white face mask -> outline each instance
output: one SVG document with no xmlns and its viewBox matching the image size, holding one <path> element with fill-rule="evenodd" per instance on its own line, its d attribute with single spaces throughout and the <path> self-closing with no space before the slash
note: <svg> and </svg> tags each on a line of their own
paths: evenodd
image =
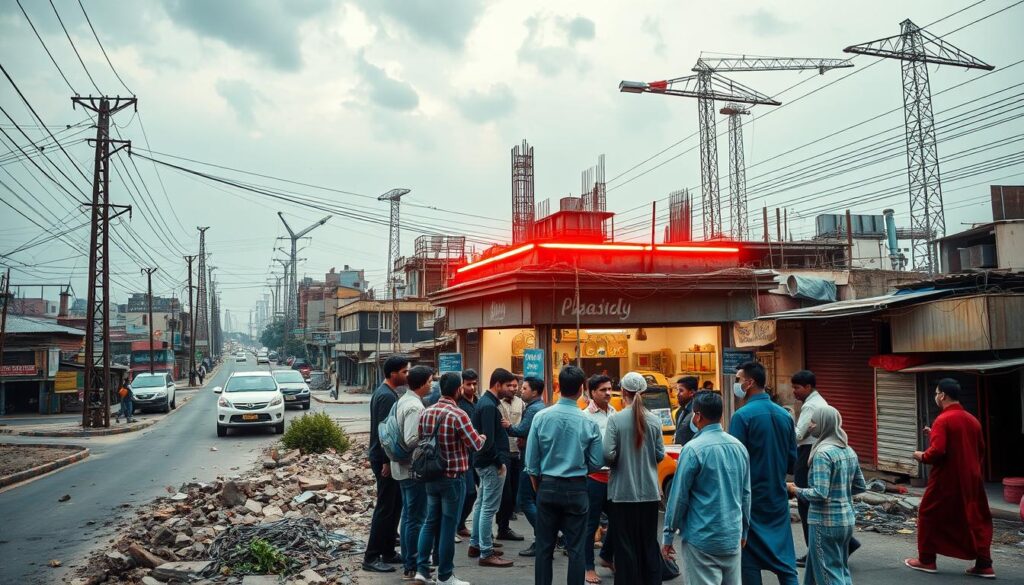
<svg viewBox="0 0 1024 585">
<path fill-rule="evenodd" d="M 733 393 L 735 397 L 741 399 L 745 398 L 745 392 L 742 387 L 742 382 L 734 382 L 733 387 Z"/>
<path fill-rule="evenodd" d="M 695 434 L 700 431 L 699 430 L 698 428 L 695 424 L 692 418 L 690 419 L 689 426 L 690 430 Z"/>
</svg>

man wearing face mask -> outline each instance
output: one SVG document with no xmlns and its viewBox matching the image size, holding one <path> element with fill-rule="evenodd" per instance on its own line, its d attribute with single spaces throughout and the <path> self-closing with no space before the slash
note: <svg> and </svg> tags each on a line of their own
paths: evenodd
<svg viewBox="0 0 1024 585">
<path fill-rule="evenodd" d="M 948 377 L 939 381 L 935 391 L 934 401 L 941 410 L 931 429 L 925 427 L 924 432 L 929 435 L 930 445 L 926 451 L 916 451 L 912 454 L 916 460 L 931 466 L 926 490 L 920 505 L 918 521 L 918 558 L 904 560 L 905 565 L 916 570 L 931 573 L 937 573 L 936 558 L 939 554 L 956 558 L 975 561 L 975 565 L 965 571 L 967 575 L 995 579 L 990 550 L 993 530 L 991 515 L 981 473 L 981 461 L 985 453 L 980 422 L 962 407 L 959 401 L 961 389 L 958 382 Z"/>
<path fill-rule="evenodd" d="M 736 411 L 731 420 L 729 432 L 747 448 L 750 461 L 750 480 L 752 496 L 750 528 L 747 543 L 742 552 L 742 581 L 744 585 L 761 585 L 761 570 L 773 571 L 781 585 L 798 585 L 794 546 L 790 524 L 789 496 L 786 484 L 788 470 L 793 467 L 797 454 L 795 427 L 791 414 L 773 402 L 765 391 L 766 373 L 762 364 L 748 361 L 739 368 L 733 388 L 733 395 L 744 400 L 743 406 Z"/>
</svg>

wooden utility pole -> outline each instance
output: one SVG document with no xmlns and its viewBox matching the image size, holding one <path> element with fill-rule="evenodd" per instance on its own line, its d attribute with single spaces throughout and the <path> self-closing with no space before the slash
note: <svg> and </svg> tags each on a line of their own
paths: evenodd
<svg viewBox="0 0 1024 585">
<path fill-rule="evenodd" d="M 147 274 L 147 289 L 148 311 L 149 354 L 149 374 L 155 374 L 154 356 L 155 354 L 153 345 L 154 341 L 153 303 L 152 282 L 152 274 L 159 269 L 158 268 L 142 268 L 141 272 Z"/>
<path fill-rule="evenodd" d="M 130 106 L 137 107 L 136 98 L 81 97 L 74 96 L 71 102 L 97 114 L 92 202 L 85 203 L 91 208 L 91 221 L 88 283 L 89 281 L 85 347 L 82 427 L 109 427 L 111 398 L 108 386 L 111 382 L 109 325 L 111 300 L 109 295 L 110 265 L 109 259 L 110 221 L 125 212 L 131 213 L 131 206 L 111 205 L 109 194 L 109 161 L 111 156 L 123 148 L 130 148 L 130 142 L 109 139 L 110 116 Z"/>
</svg>

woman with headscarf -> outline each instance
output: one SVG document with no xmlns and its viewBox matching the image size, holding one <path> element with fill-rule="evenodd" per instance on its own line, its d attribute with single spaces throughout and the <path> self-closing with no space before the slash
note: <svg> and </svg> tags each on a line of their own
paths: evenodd
<svg viewBox="0 0 1024 585">
<path fill-rule="evenodd" d="M 660 492 L 657 467 L 665 455 L 660 419 L 643 406 L 643 394 L 648 387 L 643 375 L 629 371 L 620 381 L 625 408 L 608 418 L 603 444 L 605 462 L 611 470 L 608 486 L 608 497 L 614 504 L 611 509 L 610 525 L 614 527 L 616 542 L 623 545 L 616 547 L 614 584 L 619 585 L 659 585 L 662 581 L 662 566 L 658 536 Z"/>
<path fill-rule="evenodd" d="M 797 488 L 794 483 L 787 483 L 790 496 L 809 502 L 808 520 L 809 534 L 808 553 L 804 585 L 827 584 L 853 584 L 848 564 L 848 550 L 855 524 L 852 495 L 866 491 L 865 481 L 855 452 L 849 447 L 846 433 L 842 428 L 841 414 L 833 407 L 825 405 L 814 411 L 809 433 L 817 439 L 809 456 L 810 472 L 807 488 Z"/>
</svg>

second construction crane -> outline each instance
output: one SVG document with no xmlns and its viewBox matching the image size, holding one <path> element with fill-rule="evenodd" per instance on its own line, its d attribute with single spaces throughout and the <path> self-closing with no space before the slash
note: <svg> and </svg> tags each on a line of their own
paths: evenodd
<svg viewBox="0 0 1024 585">
<path fill-rule="evenodd" d="M 849 60 L 809 58 L 789 58 L 754 56 L 742 56 L 708 59 L 701 57 L 692 69 L 694 75 L 648 83 L 644 82 L 622 81 L 619 86 L 620 91 L 630 93 L 657 93 L 698 99 L 698 124 L 700 136 L 702 195 L 702 220 L 704 239 L 713 239 L 723 237 L 720 191 L 719 186 L 715 101 L 730 102 L 730 108 L 738 117 L 744 110 L 742 104 L 781 106 L 781 102 L 721 75 L 721 71 L 738 72 L 796 70 L 818 70 L 820 74 L 830 69 L 854 66 Z M 746 236 L 746 199 L 742 152 L 731 150 L 730 183 L 733 187 L 731 194 L 732 234 L 736 239 Z M 730 130 L 736 128 L 729 145 L 742 148 L 741 125 L 738 118 L 730 121 Z"/>
</svg>

